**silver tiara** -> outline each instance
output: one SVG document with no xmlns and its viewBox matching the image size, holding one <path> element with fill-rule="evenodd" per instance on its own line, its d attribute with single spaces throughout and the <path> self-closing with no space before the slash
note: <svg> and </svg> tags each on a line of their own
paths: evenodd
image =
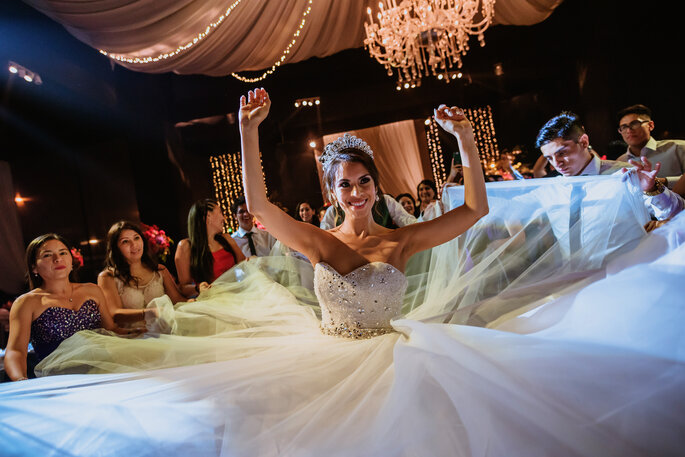
<svg viewBox="0 0 685 457">
<path fill-rule="evenodd" d="M 323 154 L 320 156 L 319 161 L 324 165 L 331 161 L 332 159 L 342 151 L 346 149 L 352 148 L 360 150 L 368 155 L 373 159 L 373 152 L 369 145 L 363 140 L 348 133 L 345 133 L 334 141 L 325 146 Z"/>
</svg>

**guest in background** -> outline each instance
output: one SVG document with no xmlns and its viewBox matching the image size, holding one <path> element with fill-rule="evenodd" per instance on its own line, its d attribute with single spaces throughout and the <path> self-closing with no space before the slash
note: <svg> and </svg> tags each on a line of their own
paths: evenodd
<svg viewBox="0 0 685 457">
<path fill-rule="evenodd" d="M 652 119 L 652 112 L 647 106 L 637 104 L 625 108 L 618 113 L 618 130 L 628 147 L 625 153 L 618 158 L 619 161 L 625 161 L 634 160 L 639 162 L 641 157 L 645 157 L 652 163 L 660 163 L 661 167 L 656 175 L 661 178 L 667 178 L 667 187 L 671 188 L 685 171 L 685 140 L 670 139 L 657 141 L 651 135 L 655 125 Z"/>
<path fill-rule="evenodd" d="M 524 179 L 523 175 L 513 166 L 515 160 L 515 156 L 508 149 L 504 149 L 501 153 L 500 157 L 497 163 L 497 174 L 502 176 L 502 180 L 520 180 Z"/>
<path fill-rule="evenodd" d="M 320 225 L 322 220 L 323 221 L 324 218 L 327 210 L 327 206 L 323 206 L 317 209 L 317 215 L 319 222 Z"/>
<path fill-rule="evenodd" d="M 188 231 L 189 237 L 179 243 L 175 256 L 175 260 L 181 292 L 186 297 L 192 297 L 205 288 L 219 276 L 239 262 L 244 261 L 245 257 L 235 241 L 228 234 L 223 233 L 225 218 L 217 201 L 213 199 L 203 199 L 194 203 L 189 212 L 188 219 Z"/>
<path fill-rule="evenodd" d="M 312 206 L 309 202 L 304 201 L 298 204 L 296 208 L 296 219 L 305 222 L 318 226 L 319 226 L 319 220 Z"/>
<path fill-rule="evenodd" d="M 145 322 L 145 307 L 151 300 L 166 294 L 175 303 L 186 300 L 178 289 L 174 279 L 165 266 L 157 263 L 150 255 L 148 249 L 148 244 L 140 227 L 136 224 L 126 221 L 120 221 L 112 225 L 108 233 L 106 244 L 105 268 L 98 276 L 98 284 L 102 289 L 106 298 L 109 311 L 117 325 L 123 326 L 137 322 Z"/>
<path fill-rule="evenodd" d="M 416 216 L 417 209 L 416 206 L 416 202 L 411 194 L 407 193 L 403 193 L 396 196 L 396 201 L 399 202 L 407 213 L 413 216 Z"/>
<path fill-rule="evenodd" d="M 27 356 L 29 341 L 35 350 L 38 360 L 42 360 L 56 349 L 62 341 L 79 331 L 92 329 L 103 328 L 125 334 L 137 334 L 132 330 L 122 330 L 115 325 L 108 311 L 105 298 L 99 287 L 90 283 L 73 283 L 70 278 L 74 262 L 69 245 L 63 237 L 53 233 L 37 236 L 26 249 L 26 263 L 29 280 L 30 292 L 18 297 L 11 308 L 10 317 L 10 331 L 4 363 L 5 371 L 13 382 L 28 379 Z"/>
<path fill-rule="evenodd" d="M 418 184 L 417 189 L 417 200 L 419 203 L 419 214 L 421 215 L 431 203 L 437 201 L 438 193 L 436 185 L 434 181 L 429 179 L 424 179 Z"/>
<path fill-rule="evenodd" d="M 685 206 L 685 201 L 678 195 L 665 188 L 662 182 L 655 177 L 659 168 L 659 163 L 653 165 L 646 157 L 641 157 L 640 161 L 630 159 L 630 164 L 616 161 L 601 160 L 598 155 L 590 151 L 589 144 L 589 138 L 579 118 L 573 113 L 565 111 L 549 120 L 538 133 L 536 145 L 541 151 L 544 157 L 564 176 L 587 176 L 620 174 L 625 172 L 632 165 L 630 173 L 634 173 L 638 179 L 639 187 L 643 194 L 643 202 L 645 206 L 657 220 L 668 219 L 682 210 Z"/>
<path fill-rule="evenodd" d="M 232 204 L 232 212 L 239 225 L 238 230 L 230 235 L 245 257 L 258 256 L 268 256 L 276 241 L 274 237 L 267 232 L 256 227 L 254 221 L 254 216 L 248 211 L 246 202 L 244 197 L 240 197 Z"/>
</svg>

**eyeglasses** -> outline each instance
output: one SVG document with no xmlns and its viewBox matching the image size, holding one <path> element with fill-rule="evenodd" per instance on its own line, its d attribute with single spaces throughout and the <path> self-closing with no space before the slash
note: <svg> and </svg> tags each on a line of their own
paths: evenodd
<svg viewBox="0 0 685 457">
<path fill-rule="evenodd" d="M 623 133 L 629 129 L 631 130 L 635 130 L 639 128 L 642 124 L 650 122 L 649 120 L 641 120 L 637 119 L 627 124 L 623 124 L 618 127 L 618 131 L 619 133 Z"/>
</svg>

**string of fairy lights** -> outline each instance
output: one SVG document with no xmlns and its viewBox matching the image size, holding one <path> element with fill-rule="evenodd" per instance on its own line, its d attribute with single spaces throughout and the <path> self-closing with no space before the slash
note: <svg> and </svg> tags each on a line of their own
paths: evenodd
<svg viewBox="0 0 685 457">
<path fill-rule="evenodd" d="M 264 79 L 275 71 L 277 67 L 284 63 L 292 48 L 296 43 L 306 23 L 307 17 L 311 11 L 313 0 L 309 0 L 297 30 L 293 33 L 291 41 L 284 50 L 279 58 L 271 67 L 271 68 L 265 71 L 259 77 L 250 78 L 241 76 L 236 73 L 230 73 L 235 78 L 246 83 L 252 83 L 260 81 Z"/>
<path fill-rule="evenodd" d="M 225 232 L 231 233 L 239 228 L 237 222 L 231 213 L 231 206 L 239 197 L 244 195 L 242 183 L 242 162 L 240 153 L 227 153 L 222 155 L 213 156 L 209 159 L 212 172 L 212 179 L 215 198 L 219 203 L 223 213 L 227 216 L 224 225 Z M 266 181 L 262 165 L 262 176 L 266 189 Z"/>
<path fill-rule="evenodd" d="M 446 175 L 443 157 L 442 147 L 438 136 L 439 132 L 437 122 L 431 117 L 426 120 L 426 136 L 428 145 L 430 162 L 433 174 L 434 180 L 438 188 L 441 188 L 446 179 Z"/>
<path fill-rule="evenodd" d="M 219 16 L 216 21 L 212 22 L 201 32 L 196 35 L 186 43 L 180 45 L 174 50 L 153 56 L 141 57 L 137 56 L 111 53 L 103 50 L 98 50 L 104 55 L 112 59 L 117 61 L 135 64 L 148 64 L 171 58 L 189 49 L 204 39 L 221 24 L 243 0 L 237 0 L 226 9 L 224 13 Z"/>
<path fill-rule="evenodd" d="M 114 60 L 134 64 L 148 64 L 157 62 L 171 58 L 191 48 L 203 40 L 221 24 L 241 2 L 243 0 L 235 0 L 218 19 L 206 26 L 204 30 L 196 35 L 190 40 L 184 44 L 177 46 L 174 50 L 152 56 L 142 57 L 133 55 L 117 54 L 102 50 L 98 50 L 104 55 Z M 255 83 L 263 80 L 268 76 L 274 73 L 276 69 L 284 63 L 301 34 L 312 8 L 313 0 L 309 0 L 303 13 L 302 18 L 290 41 L 277 60 L 271 66 L 259 76 L 251 78 L 242 76 L 236 73 L 230 73 L 235 78 L 246 83 Z"/>
<path fill-rule="evenodd" d="M 497 142 L 491 107 L 489 106 L 478 108 L 467 108 L 463 110 L 466 116 L 470 121 L 473 127 L 475 140 L 479 151 L 480 159 L 482 165 L 486 171 L 490 168 L 494 168 L 500 154 Z M 446 179 L 446 169 L 443 157 L 443 150 L 439 138 L 439 128 L 435 120 L 431 117 L 426 119 L 426 135 L 429 152 L 429 156 L 434 179 L 439 189 Z"/>
</svg>

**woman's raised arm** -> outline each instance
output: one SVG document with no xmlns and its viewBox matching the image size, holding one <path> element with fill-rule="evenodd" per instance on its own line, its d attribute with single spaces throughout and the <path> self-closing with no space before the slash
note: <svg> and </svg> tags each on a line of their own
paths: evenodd
<svg viewBox="0 0 685 457">
<path fill-rule="evenodd" d="M 275 205 L 268 201 L 261 168 L 260 159 L 258 129 L 259 125 L 267 116 L 271 102 L 267 93 L 264 89 L 257 89 L 249 92 L 247 97 L 241 96 L 239 116 L 242 152 L 243 176 L 243 183 L 248 210 L 258 219 L 273 236 L 289 247 L 304 254 L 314 265 L 321 257 L 321 248 L 326 246 L 328 239 L 334 237 L 311 224 L 296 221 Z"/>
<path fill-rule="evenodd" d="M 435 119 L 442 128 L 456 137 L 461 153 L 465 193 L 464 204 L 431 221 L 408 226 L 401 229 L 406 240 L 403 255 L 407 259 L 415 253 L 449 241 L 464 232 L 489 212 L 484 178 L 480 162 L 471 124 L 464 115 L 462 110 L 454 106 L 449 108 L 442 104 L 434 113 Z"/>
</svg>

